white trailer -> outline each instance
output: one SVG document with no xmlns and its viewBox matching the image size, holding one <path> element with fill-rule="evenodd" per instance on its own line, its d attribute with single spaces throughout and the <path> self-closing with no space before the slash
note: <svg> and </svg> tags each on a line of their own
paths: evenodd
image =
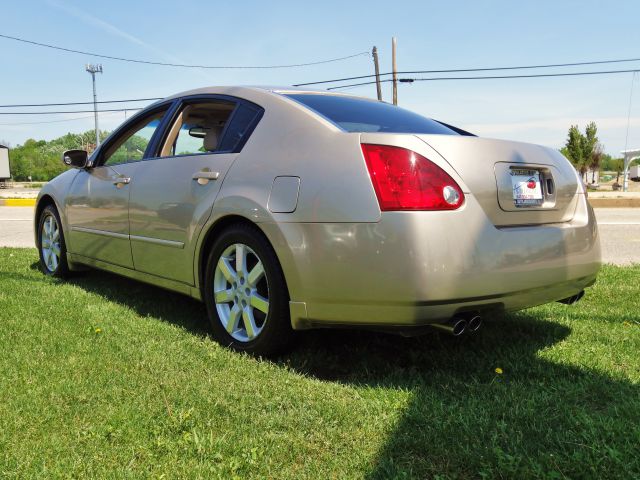
<svg viewBox="0 0 640 480">
<path fill-rule="evenodd" d="M 11 177 L 9 161 L 9 148 L 3 145 L 0 145 L 0 187 L 4 187 L 6 184 L 6 180 L 9 180 Z"/>
<path fill-rule="evenodd" d="M 633 181 L 640 181 L 640 165 L 634 165 L 629 168 L 629 178 Z"/>
</svg>

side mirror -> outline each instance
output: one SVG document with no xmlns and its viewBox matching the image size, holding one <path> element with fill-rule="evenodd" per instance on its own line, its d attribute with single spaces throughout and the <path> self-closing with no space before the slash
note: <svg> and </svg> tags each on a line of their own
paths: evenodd
<svg viewBox="0 0 640 480">
<path fill-rule="evenodd" d="M 68 150 L 63 153 L 62 158 L 64 164 L 71 167 L 81 169 L 86 168 L 88 161 L 88 155 L 87 151 L 83 150 Z"/>
</svg>

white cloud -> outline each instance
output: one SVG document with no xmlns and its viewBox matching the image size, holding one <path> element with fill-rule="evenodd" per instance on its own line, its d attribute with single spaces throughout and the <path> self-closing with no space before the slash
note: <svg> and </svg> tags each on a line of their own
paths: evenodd
<svg viewBox="0 0 640 480">
<path fill-rule="evenodd" d="M 45 0 L 48 4 L 65 12 L 85 22 L 110 34 L 121 38 L 133 44 L 140 46 L 152 53 L 158 58 L 163 58 L 167 63 L 188 64 L 184 60 L 157 48 L 136 36 L 125 31 L 108 22 L 96 17 L 77 8 L 69 5 L 59 0 Z M 211 84 L 211 76 L 200 69 L 192 69 L 192 75 L 196 75 L 203 80 L 207 84 Z"/>
<path fill-rule="evenodd" d="M 159 56 L 176 63 L 182 63 L 179 58 L 173 56 L 159 49 L 139 38 L 119 28 L 114 25 L 72 6 L 58 0 L 46 0 L 48 4 L 65 12 L 83 21 L 92 26 L 100 29 L 110 34 L 121 38 L 129 42 L 142 47 Z"/>
</svg>

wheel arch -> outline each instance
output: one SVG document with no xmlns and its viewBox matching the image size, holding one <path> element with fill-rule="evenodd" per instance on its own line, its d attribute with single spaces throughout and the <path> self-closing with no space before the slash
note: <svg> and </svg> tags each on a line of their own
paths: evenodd
<svg viewBox="0 0 640 480">
<path fill-rule="evenodd" d="M 38 231 L 41 212 L 48 206 L 53 205 L 56 209 L 61 219 L 63 233 L 65 236 L 65 241 L 68 237 L 66 234 L 66 227 L 64 221 L 62 221 L 62 212 L 60 208 L 54 198 L 54 197 L 47 193 L 40 195 L 37 201 L 34 216 L 34 229 L 35 243 L 37 248 L 41 247 L 40 246 L 39 241 L 39 235 Z"/>
<path fill-rule="evenodd" d="M 262 234 L 273 250 L 283 272 L 286 286 L 290 298 L 292 298 L 292 294 L 290 285 L 292 273 L 288 267 L 289 263 L 286 260 L 286 243 L 284 243 L 284 237 L 276 235 L 274 236 L 272 227 L 266 230 L 261 222 L 255 222 L 244 216 L 236 214 L 228 214 L 216 219 L 206 230 L 202 235 L 203 239 L 195 256 L 196 264 L 196 274 L 197 284 L 203 299 L 204 297 L 204 276 L 206 269 L 207 255 L 220 232 L 232 225 L 237 224 L 244 224 L 255 228 Z"/>
</svg>

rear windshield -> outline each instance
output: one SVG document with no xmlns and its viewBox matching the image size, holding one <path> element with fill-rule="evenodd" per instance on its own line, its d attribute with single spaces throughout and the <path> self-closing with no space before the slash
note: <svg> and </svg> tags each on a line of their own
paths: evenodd
<svg viewBox="0 0 640 480">
<path fill-rule="evenodd" d="M 377 101 L 355 97 L 318 94 L 286 94 L 286 96 L 295 100 L 321 115 L 348 132 L 385 132 L 398 133 L 459 135 L 459 133 L 438 122 L 394 105 Z"/>
</svg>

